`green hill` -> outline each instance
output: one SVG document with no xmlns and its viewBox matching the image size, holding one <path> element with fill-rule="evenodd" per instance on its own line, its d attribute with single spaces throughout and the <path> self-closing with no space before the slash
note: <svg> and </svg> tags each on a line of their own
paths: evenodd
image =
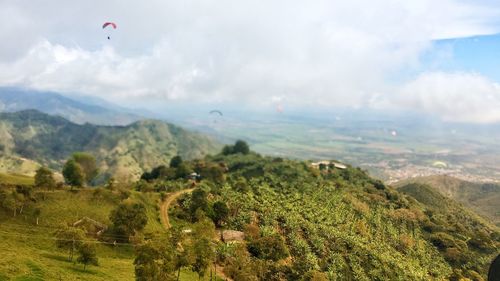
<svg viewBox="0 0 500 281">
<path fill-rule="evenodd" d="M 85 189 L 75 193 L 64 190 L 34 192 L 36 203 L 32 202 L 21 215 L 14 217 L 0 208 L 0 262 L 0 280 L 88 280 L 92 281 L 101 280 L 134 280 L 134 249 L 132 245 L 120 244 L 115 246 L 95 241 L 100 265 L 84 271 L 81 265 L 77 265 L 67 260 L 67 253 L 56 248 L 53 233 L 64 224 L 73 223 L 83 217 L 88 217 L 109 225 L 109 213 L 124 197 L 117 192 L 112 192 L 105 190 L 97 190 Z M 147 208 L 148 220 L 145 233 L 166 233 L 161 225 L 157 208 L 159 194 L 143 194 L 134 192 L 130 195 L 131 199 L 144 203 Z M 181 281 L 196 280 L 192 272 L 185 270 L 181 276 Z M 36 207 L 40 209 L 39 225 L 36 225 L 33 211 Z M 0 191 L 5 190 L 4 186 L 0 187 Z M 94 241 L 89 236 L 88 241 Z"/>
<path fill-rule="evenodd" d="M 474 183 L 443 175 L 438 175 L 434 176 L 424 177 L 407 180 L 397 184 L 398 187 L 410 183 L 422 183 L 430 186 L 445 196 L 463 204 L 465 206 L 473 210 L 480 215 L 489 220 L 498 226 L 500 226 L 500 184 L 490 183 Z"/>
<path fill-rule="evenodd" d="M 189 251 L 190 244 L 199 246 L 192 251 L 204 251 L 217 253 L 207 265 L 217 263 L 218 268 L 234 280 L 458 280 L 462 278 L 484 280 L 489 263 L 500 247 L 500 232 L 450 199 L 445 198 L 431 188 L 414 184 L 395 190 L 368 176 L 365 171 L 349 166 L 345 169 L 332 167 L 322 170 L 313 168 L 310 162 L 260 156 L 251 152 L 247 154 L 235 153 L 236 148 L 225 148 L 224 153 L 181 163 L 175 168 L 163 168 L 149 174 L 148 181 L 141 181 L 134 185 L 134 191 L 126 191 L 130 186 L 118 186 L 116 191 L 97 189 L 84 189 L 72 192 L 68 189 L 50 191 L 34 189 L 32 199 L 18 195 L 26 189 L 0 184 L 0 199 L 12 197 L 25 204 L 23 214 L 13 215 L 11 200 L 0 204 L 0 251 L 6 254 L 0 255 L 0 280 L 130 280 L 134 279 L 134 252 L 131 246 L 102 244 L 105 240 L 97 240 L 100 265 L 83 272 L 81 265 L 73 265 L 65 259 L 66 253 L 55 247 L 52 234 L 62 223 L 74 222 L 80 218 L 87 217 L 109 225 L 109 213 L 125 198 L 143 203 L 147 210 L 147 225 L 142 234 L 150 246 L 165 237 L 175 237 L 171 251 Z M 197 226 L 208 219 L 218 223 L 222 229 L 245 232 L 244 241 L 225 244 L 214 237 L 210 244 L 196 244 L 196 235 L 177 233 L 179 227 L 197 232 Z M 194 186 L 193 194 L 183 194 L 170 210 L 169 215 L 173 230 L 166 230 L 161 226 L 159 200 L 167 193 Z M 194 280 L 198 278 L 189 270 L 196 267 L 187 265 L 182 268 L 181 280 Z M 160 270 L 171 270 L 168 258 L 146 263 L 149 267 L 164 263 Z M 201 178 L 196 184 L 182 176 L 193 171 L 197 172 Z M 220 204 L 227 207 L 223 220 L 219 220 Z M 40 224 L 36 226 L 34 212 L 40 210 Z M 210 234 L 210 224 L 204 224 L 206 232 Z M 146 254 L 142 259 L 155 258 Z"/>
<path fill-rule="evenodd" d="M 500 245 L 500 235 L 497 229 L 451 200 L 443 197 L 429 188 L 420 193 L 402 188 L 407 194 L 399 192 L 371 178 L 363 171 L 357 168 L 338 169 L 319 171 L 310 167 L 309 163 L 276 158 L 237 154 L 225 156 L 221 155 L 207 158 L 203 164 L 193 163 L 195 171 L 197 165 L 208 166 L 212 163 L 223 163 L 229 171 L 223 184 L 215 185 L 208 182 L 200 187 L 208 192 L 211 203 L 219 201 L 227 203 L 230 214 L 225 228 L 244 231 L 249 235 L 255 235 L 259 238 L 246 239 L 247 248 L 255 264 L 263 260 L 269 261 L 268 245 L 276 235 L 282 239 L 290 256 L 269 265 L 268 272 L 257 277 L 261 280 L 270 280 L 277 275 L 286 276 L 286 280 L 299 280 L 309 274 L 321 274 L 330 280 L 458 280 L 465 277 L 478 281 L 485 277 L 488 265 Z M 179 218 L 178 223 L 189 223 L 189 201 L 186 197 L 173 215 Z M 253 271 L 262 270 L 254 264 Z M 206 212 L 209 216 L 212 211 L 209 207 Z M 202 176 L 205 168 L 198 169 Z M 254 231 L 248 231 L 250 225 Z"/>
<path fill-rule="evenodd" d="M 167 163 L 174 155 L 180 155 L 186 159 L 197 158 L 217 150 L 219 146 L 216 142 L 207 137 L 164 122 L 151 120 L 139 121 L 126 126 L 98 126 L 90 124 L 79 125 L 60 117 L 51 116 L 34 110 L 27 110 L 14 113 L 0 113 L 0 172 L 31 173 L 37 168 L 37 163 L 48 166 L 56 170 L 60 170 L 63 163 L 74 151 L 85 151 L 91 153 L 97 158 L 101 173 L 101 179 L 109 175 L 113 175 L 120 180 L 136 180 L 145 169 L 150 169 L 155 166 Z"/>
</svg>

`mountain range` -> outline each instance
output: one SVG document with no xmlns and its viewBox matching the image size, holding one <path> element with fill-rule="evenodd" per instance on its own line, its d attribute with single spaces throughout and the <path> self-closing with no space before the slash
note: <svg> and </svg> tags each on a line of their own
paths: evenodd
<svg viewBox="0 0 500 281">
<path fill-rule="evenodd" d="M 0 87 L 0 111 L 7 112 L 14 112 L 29 109 L 35 109 L 48 114 L 61 116 L 75 123 L 80 124 L 88 123 L 100 125 L 126 125 L 144 118 L 129 111 L 100 99 L 92 98 L 81 96 L 77 98 L 69 98 L 63 95 L 53 92 L 47 92 L 11 87 Z"/>
<path fill-rule="evenodd" d="M 186 159 L 198 158 L 218 150 L 220 146 L 217 142 L 210 138 L 197 133 L 185 130 L 177 126 L 159 120 L 141 120 L 125 126 L 107 126 L 88 124 L 77 124 L 58 116 L 53 116 L 34 110 L 23 110 L 25 111 L 0 113 L 0 172 L 11 172 L 27 174 L 32 174 L 39 165 L 45 165 L 55 170 L 60 170 L 65 160 L 74 152 L 83 151 L 93 154 L 97 159 L 101 174 L 101 180 L 112 175 L 121 181 L 137 180 L 144 171 L 161 164 L 166 164 L 174 155 L 179 155 Z"/>
</svg>

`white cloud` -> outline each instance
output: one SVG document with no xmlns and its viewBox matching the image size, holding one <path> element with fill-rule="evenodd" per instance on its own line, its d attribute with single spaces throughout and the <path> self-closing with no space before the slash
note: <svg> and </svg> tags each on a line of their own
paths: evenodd
<svg viewBox="0 0 500 281">
<path fill-rule="evenodd" d="M 411 109 L 418 109 L 423 110 L 432 114 L 437 114 L 447 121 L 464 122 L 478 122 L 483 123 L 496 122 L 500 121 L 500 85 L 478 74 L 472 73 L 454 73 L 432 72 L 423 74 L 403 87 L 400 94 L 390 102 Z"/>
<path fill-rule="evenodd" d="M 340 1 L 322 0 L 306 2 L 296 0 L 254 1 L 212 0 L 200 1 L 191 0 L 179 1 L 152 0 L 147 3 L 121 0 L 95 1 L 82 1 L 76 6 L 73 1 L 51 1 L 49 6 L 41 1 L 8 0 L 0 3 L 0 64 L 0 85 L 19 85 L 41 89 L 85 93 L 116 101 L 140 99 L 187 100 L 222 102 L 241 101 L 252 105 L 275 104 L 277 98 L 288 105 L 365 106 L 387 98 L 384 93 L 394 91 L 395 86 L 389 77 L 402 70 L 417 68 L 420 54 L 428 48 L 432 39 L 495 33 L 492 22 L 499 14 L 497 9 L 459 0 L 414 0 Z M 118 30 L 103 31 L 100 25 L 110 19 L 118 24 Z M 112 39 L 106 40 L 108 33 Z"/>
</svg>

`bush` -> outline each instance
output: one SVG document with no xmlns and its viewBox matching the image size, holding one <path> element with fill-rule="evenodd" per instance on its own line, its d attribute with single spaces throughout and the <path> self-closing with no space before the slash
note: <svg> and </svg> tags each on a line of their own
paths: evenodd
<svg viewBox="0 0 500 281">
<path fill-rule="evenodd" d="M 432 234 L 430 238 L 432 244 L 442 251 L 448 248 L 454 247 L 456 245 L 454 240 L 452 236 L 443 232 L 437 232 L 439 233 Z"/>
<path fill-rule="evenodd" d="M 272 234 L 272 235 L 261 237 L 257 239 L 250 241 L 248 245 L 248 251 L 254 256 L 260 259 L 270 260 L 275 261 L 288 257 L 289 253 L 284 241 L 282 237 L 278 234 Z"/>
</svg>

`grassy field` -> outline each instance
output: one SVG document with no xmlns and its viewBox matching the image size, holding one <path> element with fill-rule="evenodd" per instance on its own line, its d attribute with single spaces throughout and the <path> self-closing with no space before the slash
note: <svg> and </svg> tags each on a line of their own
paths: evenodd
<svg viewBox="0 0 500 281">
<path fill-rule="evenodd" d="M 0 184 L 17 184 L 30 185 L 34 184 L 34 180 L 33 177 L 26 176 L 24 175 L 12 174 L 0 173 Z"/>
<path fill-rule="evenodd" d="M 90 188 L 76 192 L 72 192 L 65 190 L 39 192 L 36 196 L 37 201 L 33 206 L 26 208 L 22 214 L 15 217 L 0 210 L 0 280 L 91 280 L 134 280 L 134 248 L 130 245 L 108 245 L 95 241 L 99 260 L 99 266 L 91 266 L 84 271 L 82 264 L 75 264 L 67 260 L 67 253 L 56 248 L 53 234 L 61 224 L 72 223 L 85 216 L 109 225 L 109 213 L 120 201 L 119 195 L 108 191 L 96 192 Z M 159 195 L 155 193 L 143 194 L 133 192 L 131 198 L 145 204 L 147 208 L 148 220 L 145 233 L 161 233 L 165 231 L 160 222 L 157 208 Z M 196 274 L 188 270 L 184 270 L 181 275 L 181 280 L 189 281 L 198 279 Z M 35 206 L 41 209 L 41 214 L 39 218 L 39 225 L 36 225 L 32 210 Z M 24 177 L 18 177 L 13 181 L 20 180 L 27 181 Z M 5 178 L 12 179 L 13 175 Z"/>
</svg>

